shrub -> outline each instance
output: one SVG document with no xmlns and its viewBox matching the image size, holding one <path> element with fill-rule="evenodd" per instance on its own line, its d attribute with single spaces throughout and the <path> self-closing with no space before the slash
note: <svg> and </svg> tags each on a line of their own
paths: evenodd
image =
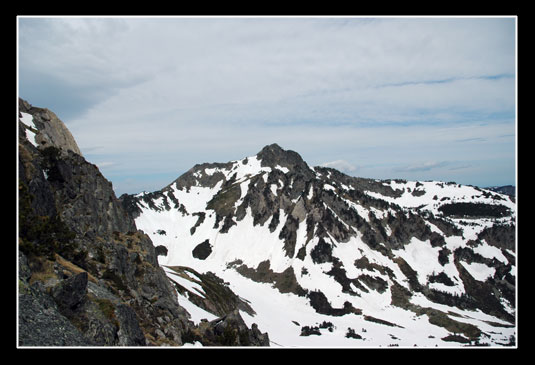
<svg viewBox="0 0 535 365">
<path fill-rule="evenodd" d="M 461 203 L 454 203 L 446 204 L 437 209 L 446 216 L 474 217 L 493 217 L 497 218 L 505 216 L 509 213 L 509 209 L 502 205 L 479 203 L 463 202 Z"/>
<path fill-rule="evenodd" d="M 38 216 L 31 207 L 32 196 L 29 194 L 27 186 L 21 183 L 19 186 L 19 247 L 25 255 L 45 256 L 54 261 L 54 253 L 58 253 L 62 256 L 71 258 L 74 254 L 74 242 L 75 235 L 61 219 L 58 214 L 51 216 Z"/>
</svg>

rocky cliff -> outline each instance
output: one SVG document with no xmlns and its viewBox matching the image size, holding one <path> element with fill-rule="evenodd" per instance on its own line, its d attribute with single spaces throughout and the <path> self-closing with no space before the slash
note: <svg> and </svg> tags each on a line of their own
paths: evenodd
<svg viewBox="0 0 535 365">
<path fill-rule="evenodd" d="M 85 160 L 70 132 L 53 112 L 33 106 L 19 98 L 18 202 L 19 206 L 18 225 L 18 342 L 20 346 L 175 346 L 194 341 L 210 346 L 245 345 L 269 345 L 269 338 L 255 327 L 248 328 L 236 307 L 230 307 L 216 320 L 197 325 L 190 320 L 190 314 L 178 303 L 176 288 L 158 263 L 156 250 L 149 236 L 137 229 L 134 221 L 125 211 L 113 192 L 112 184 L 101 174 L 97 167 Z"/>
</svg>

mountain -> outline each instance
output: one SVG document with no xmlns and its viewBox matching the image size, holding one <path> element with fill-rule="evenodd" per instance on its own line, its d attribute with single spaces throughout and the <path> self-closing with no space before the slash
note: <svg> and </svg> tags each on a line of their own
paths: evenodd
<svg viewBox="0 0 535 365">
<path fill-rule="evenodd" d="M 501 186 L 487 187 L 486 189 L 496 192 L 498 192 L 509 196 L 514 197 L 516 193 L 516 189 L 515 186 L 509 185 L 504 185 L 506 186 Z"/>
<path fill-rule="evenodd" d="M 116 197 L 111 183 L 84 157 L 64 123 L 50 110 L 33 106 L 19 98 L 18 113 L 18 262 L 17 333 L 19 346 L 172 346 L 401 347 L 511 346 L 516 344 L 516 204 L 514 198 L 488 189 L 435 181 L 378 180 L 350 177 L 334 169 L 309 166 L 298 153 L 273 144 L 242 160 L 197 165 L 160 190 Z"/>
<path fill-rule="evenodd" d="M 111 184 L 94 165 L 85 160 L 70 132 L 54 113 L 47 109 L 34 107 L 19 98 L 18 145 L 18 269 L 17 325 L 18 345 L 22 347 L 75 346 L 175 346 L 190 344 L 209 346 L 251 345 L 269 346 L 269 337 L 254 324 L 248 325 L 244 322 L 240 310 L 253 314 L 253 310 L 216 276 L 175 267 L 177 275 L 194 275 L 207 294 L 201 302 L 215 314 L 210 322 L 194 323 L 189 312 L 179 303 L 175 286 L 157 260 L 159 253 L 148 235 L 141 231 L 115 195 Z"/>
<path fill-rule="evenodd" d="M 121 196 L 120 200 L 138 228 L 150 237 L 158 253 L 158 261 L 177 290 L 179 303 L 188 310 L 195 324 L 215 319 L 221 312 L 207 303 L 210 296 L 204 281 L 208 277 L 219 277 L 235 295 L 235 306 L 247 324 L 258 323 L 258 328 L 268 333 L 272 346 L 369 347 L 407 346 L 439 347 L 472 345 L 509 346 L 516 343 L 516 204 L 510 196 L 477 187 L 436 181 L 376 180 L 348 176 L 334 169 L 310 166 L 296 153 L 272 143 L 255 155 L 231 162 L 198 164 L 161 190 Z"/>
</svg>

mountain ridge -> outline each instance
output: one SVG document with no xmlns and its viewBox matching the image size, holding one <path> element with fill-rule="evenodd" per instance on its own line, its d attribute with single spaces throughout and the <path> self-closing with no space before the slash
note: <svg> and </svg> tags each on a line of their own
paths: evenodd
<svg viewBox="0 0 535 365">
<path fill-rule="evenodd" d="M 281 293 L 304 298 L 317 314 L 346 318 L 359 315 L 367 322 L 405 326 L 368 312 L 363 297 L 372 297 L 373 292 L 391 303 L 384 308 L 399 308 L 418 317 L 427 316 L 429 324 L 450 331 L 438 341 L 442 346 L 453 338 L 462 342 L 500 342 L 475 325 L 464 325 L 439 307 L 445 305 L 465 312 L 479 310 L 510 328 L 515 321 L 515 203 L 507 196 L 480 188 L 451 183 L 368 179 L 348 176 L 334 169 L 321 167 L 310 168 L 296 152 L 283 150 L 277 143 L 263 147 L 258 154 L 226 163 L 198 164 L 160 191 L 122 197 L 136 213 L 136 223 L 168 251 L 168 256 L 159 256 L 160 262 L 187 265 L 201 271 L 210 270 L 223 277 L 235 277 L 234 273 L 255 283 L 267 285 Z M 461 338 L 452 330 L 464 328 Z M 312 282 L 326 282 L 322 289 Z M 425 266 L 426 258 L 433 270 Z M 165 230 L 166 235 L 154 234 Z"/>
</svg>

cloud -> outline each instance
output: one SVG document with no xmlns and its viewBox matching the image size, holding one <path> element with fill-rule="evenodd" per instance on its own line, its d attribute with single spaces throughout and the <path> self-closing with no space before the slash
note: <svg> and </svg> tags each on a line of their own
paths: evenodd
<svg viewBox="0 0 535 365">
<path fill-rule="evenodd" d="M 444 167 L 450 164 L 450 162 L 444 161 L 439 162 L 433 161 L 425 161 L 427 162 L 423 162 L 405 166 L 397 168 L 396 171 L 403 172 L 413 172 L 430 171 L 430 170 Z"/>
<path fill-rule="evenodd" d="M 362 172 L 364 166 L 391 164 L 413 174 L 439 170 L 440 161 L 502 157 L 512 140 L 497 139 L 497 135 L 514 135 L 515 99 L 515 20 L 511 18 L 434 18 L 276 17 L 44 18 L 21 17 L 19 21 L 19 91 L 31 104 L 52 109 L 68 126 L 86 157 L 116 163 L 105 167 L 110 177 L 133 176 L 149 184 L 149 176 L 170 171 L 183 172 L 200 162 L 224 162 L 256 153 L 265 145 L 276 142 L 300 153 L 311 164 L 330 160 L 331 166 L 350 173 Z M 347 161 L 358 161 L 359 170 Z"/>
<path fill-rule="evenodd" d="M 100 162 L 96 162 L 96 165 L 101 169 L 106 168 L 117 165 L 117 163 L 110 161 L 104 161 Z"/>
<path fill-rule="evenodd" d="M 324 167 L 328 167 L 336 169 L 342 172 L 350 173 L 354 173 L 358 170 L 357 166 L 354 165 L 344 160 L 334 160 L 336 161 L 326 162 L 321 164 L 320 166 Z"/>
<path fill-rule="evenodd" d="M 473 168 L 475 164 L 479 163 L 476 161 L 427 161 L 413 164 L 395 167 L 393 171 L 401 173 L 413 174 L 414 173 L 427 173 L 439 171 L 455 171 Z"/>
</svg>

